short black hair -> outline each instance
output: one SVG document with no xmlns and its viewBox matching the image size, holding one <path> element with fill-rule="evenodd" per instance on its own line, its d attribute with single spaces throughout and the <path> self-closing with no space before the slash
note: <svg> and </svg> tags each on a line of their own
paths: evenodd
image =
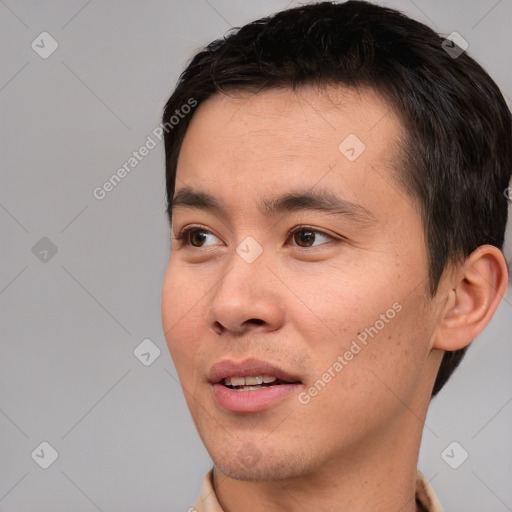
<svg viewBox="0 0 512 512">
<path fill-rule="evenodd" d="M 379 94 L 399 117 L 406 131 L 399 155 L 398 180 L 406 193 L 415 198 L 420 210 L 429 260 L 429 281 L 427 288 L 431 298 L 435 296 L 441 276 L 449 263 L 459 263 L 481 245 L 490 244 L 502 250 L 507 220 L 508 203 L 505 191 L 509 185 L 512 169 L 512 138 L 511 113 L 497 85 L 479 64 L 465 52 L 450 52 L 443 36 L 396 10 L 361 1 L 348 1 L 344 3 L 322 2 L 288 9 L 232 30 L 224 37 L 214 41 L 195 55 L 181 75 L 175 90 L 164 108 L 167 204 L 170 223 L 179 152 L 192 115 L 180 117 L 178 124 L 172 118 L 186 104 L 198 105 L 213 94 L 240 90 L 256 92 L 281 87 L 326 86 L 369 87 Z M 460 362 L 467 349 L 445 352 L 431 395 L 438 393 Z"/>
</svg>

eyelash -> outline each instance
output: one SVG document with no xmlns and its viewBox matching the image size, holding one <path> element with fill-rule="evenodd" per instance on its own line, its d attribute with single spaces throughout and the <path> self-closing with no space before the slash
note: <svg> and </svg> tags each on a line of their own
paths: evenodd
<svg viewBox="0 0 512 512">
<path fill-rule="evenodd" d="M 197 247 L 187 244 L 189 234 L 195 231 L 201 231 L 216 236 L 211 231 L 206 228 L 202 226 L 196 226 L 192 225 L 194 226 L 189 226 L 181 230 L 175 240 L 179 241 L 180 247 L 186 245 L 193 248 L 200 249 L 202 247 Z M 309 231 L 314 233 L 323 235 L 332 239 L 335 240 L 337 239 L 333 236 L 328 234 L 320 230 L 315 229 L 310 226 L 304 225 L 300 225 L 290 230 L 287 234 L 287 239 L 294 235 L 296 232 L 305 231 Z M 303 249 L 314 249 L 318 246 L 308 247 L 303 247 L 297 246 L 298 248 Z M 338 241 L 342 241 L 342 239 L 338 239 Z"/>
</svg>

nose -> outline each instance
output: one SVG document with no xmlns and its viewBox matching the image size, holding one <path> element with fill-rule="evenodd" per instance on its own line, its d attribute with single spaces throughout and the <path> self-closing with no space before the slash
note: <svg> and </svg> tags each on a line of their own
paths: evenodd
<svg viewBox="0 0 512 512">
<path fill-rule="evenodd" d="M 230 267 L 214 289 L 206 316 L 207 323 L 211 330 L 217 334 L 222 335 L 230 334 L 241 335 L 255 330 L 270 332 L 279 328 L 284 318 L 284 306 L 282 285 L 272 272 L 267 266 L 267 261 L 262 255 L 250 264 L 235 252 Z"/>
</svg>

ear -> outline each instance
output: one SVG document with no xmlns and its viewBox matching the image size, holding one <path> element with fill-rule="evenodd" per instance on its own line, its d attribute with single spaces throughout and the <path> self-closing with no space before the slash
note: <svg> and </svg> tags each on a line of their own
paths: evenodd
<svg viewBox="0 0 512 512">
<path fill-rule="evenodd" d="M 444 297 L 444 303 L 439 318 L 437 327 L 432 338 L 432 348 L 448 351 L 452 351 L 466 347 L 481 333 L 491 319 L 503 297 L 508 285 L 508 269 L 504 255 L 498 248 L 490 245 L 484 245 L 479 247 L 467 258 L 462 266 L 447 276 L 443 287 L 439 289 Z"/>
</svg>

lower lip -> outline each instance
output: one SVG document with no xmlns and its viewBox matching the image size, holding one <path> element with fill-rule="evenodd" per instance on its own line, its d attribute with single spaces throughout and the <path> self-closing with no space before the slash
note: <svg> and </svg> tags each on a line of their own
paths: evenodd
<svg viewBox="0 0 512 512">
<path fill-rule="evenodd" d="M 219 383 L 217 383 L 212 386 L 213 397 L 216 403 L 224 410 L 230 412 L 257 412 L 265 410 L 271 407 L 280 400 L 297 392 L 301 384 L 283 384 L 261 388 L 257 390 L 239 391 L 229 388 Z"/>
</svg>

